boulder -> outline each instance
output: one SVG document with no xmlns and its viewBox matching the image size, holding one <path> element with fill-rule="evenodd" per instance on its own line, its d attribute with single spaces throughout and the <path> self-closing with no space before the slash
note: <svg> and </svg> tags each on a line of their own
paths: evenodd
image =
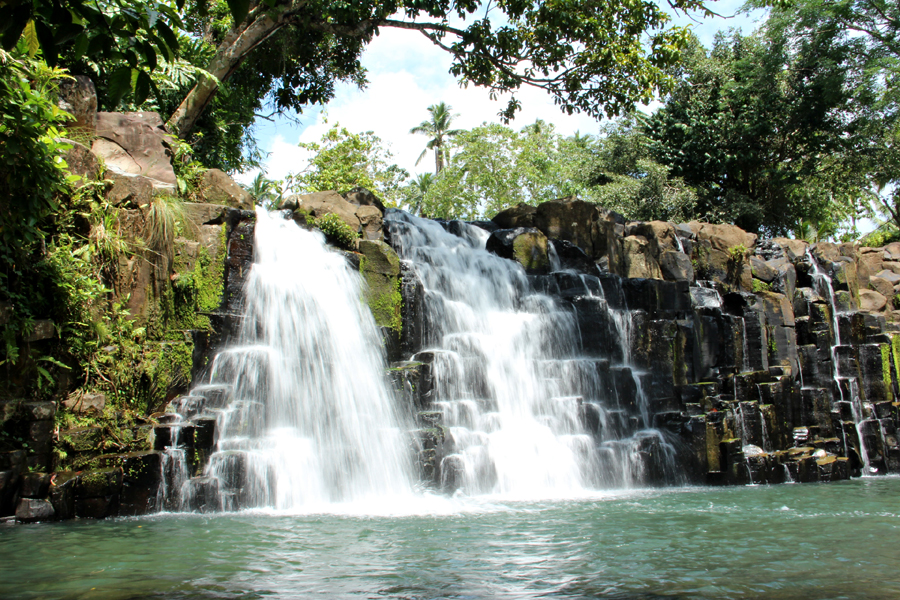
<svg viewBox="0 0 900 600">
<path fill-rule="evenodd" d="M 729 254 L 735 247 L 742 246 L 749 250 L 754 248 L 759 237 L 755 234 L 748 233 L 735 225 L 701 223 L 693 220 L 688 225 L 699 240 L 708 240 L 712 248 Z"/>
<path fill-rule="evenodd" d="M 486 243 L 486 250 L 504 258 L 516 261 L 523 266 L 528 273 L 546 273 L 550 271 L 549 244 L 547 237 L 537 229 L 531 228 L 500 229 L 491 234 Z"/>
<path fill-rule="evenodd" d="M 651 245 L 649 241 L 642 236 L 633 235 L 625 237 L 623 247 L 624 259 L 625 277 L 630 278 L 662 279 L 662 273 L 658 263 L 653 256 Z"/>
<path fill-rule="evenodd" d="M 33 401 L 22 403 L 19 408 L 24 419 L 32 421 L 49 421 L 54 419 L 56 414 L 56 404 L 52 401 Z"/>
<path fill-rule="evenodd" d="M 50 501 L 43 499 L 25 498 L 21 498 L 16 508 L 16 521 L 23 523 L 29 523 L 54 520 L 55 511 Z"/>
<path fill-rule="evenodd" d="M 76 392 L 63 401 L 63 405 L 71 412 L 79 414 L 85 414 L 93 412 L 100 413 L 104 410 L 106 403 L 106 398 L 105 394 L 99 393 L 78 393 Z"/>
<path fill-rule="evenodd" d="M 141 175 L 111 170 L 106 173 L 106 179 L 112 181 L 113 185 L 107 192 L 107 199 L 114 206 L 122 208 L 137 208 L 146 206 L 151 203 L 155 189 L 153 180 Z"/>
<path fill-rule="evenodd" d="M 170 153 L 167 147 L 168 134 L 159 115 L 154 112 L 143 112 L 121 113 L 100 112 L 97 117 L 96 138 L 92 146 L 92 152 L 104 161 L 108 169 L 147 177 L 154 180 L 154 188 L 174 191 L 177 182 L 170 160 Z"/>
<path fill-rule="evenodd" d="M 49 499 L 55 512 L 55 519 L 62 520 L 70 519 L 75 517 L 75 485 L 77 481 L 72 472 L 56 473 L 55 479 L 51 484 L 49 491 Z"/>
<path fill-rule="evenodd" d="M 521 203 L 517 205 L 504 210 L 497 214 L 492 220 L 500 229 L 513 229 L 523 227 L 528 228 L 535 227 L 534 218 L 538 209 L 525 203 Z"/>
<path fill-rule="evenodd" d="M 898 274 L 893 271 L 885 269 L 877 273 L 876 276 L 883 279 L 896 286 L 900 281 L 900 274 Z"/>
<path fill-rule="evenodd" d="M 222 205 L 245 210 L 253 210 L 254 204 L 252 196 L 223 171 L 213 168 L 205 171 L 201 177 L 200 187 L 205 201 L 213 204 Z"/>
<path fill-rule="evenodd" d="M 813 256 L 820 264 L 827 263 L 832 263 L 837 261 L 843 256 L 842 254 L 840 245 L 828 242 L 817 242 L 810 247 L 810 252 Z"/>
<path fill-rule="evenodd" d="M 26 337 L 26 341 L 32 342 L 50 339 L 56 337 L 56 331 L 54 323 L 48 319 L 34 320 L 32 330 Z"/>
<path fill-rule="evenodd" d="M 623 242 L 624 226 L 614 221 L 602 219 L 604 213 L 598 209 L 598 214 L 601 218 L 593 223 L 591 230 L 592 242 L 592 249 L 591 258 L 596 261 L 601 270 L 620 275 L 624 274 Z"/>
<path fill-rule="evenodd" d="M 890 298 L 894 295 L 893 284 L 889 281 L 881 277 L 874 276 L 869 278 L 869 288 L 877 292 L 886 298 Z"/>
<path fill-rule="evenodd" d="M 22 474 L 20 489 L 20 496 L 25 498 L 42 499 L 46 498 L 48 494 L 51 482 L 51 475 L 47 473 L 33 472 Z"/>
<path fill-rule="evenodd" d="M 543 203 L 537 207 L 534 216 L 534 226 L 538 229 L 548 238 L 559 239 L 571 242 L 582 249 L 589 256 L 596 259 L 593 230 L 593 225 L 599 218 L 596 205 L 580 200 L 563 199 Z"/>
<path fill-rule="evenodd" d="M 883 250 L 876 248 L 859 248 L 857 259 L 858 272 L 861 284 L 866 282 L 877 273 L 883 269 Z"/>
<path fill-rule="evenodd" d="M 597 275 L 597 266 L 591 258 L 587 256 L 583 250 L 570 242 L 563 240 L 551 240 L 550 242 L 560 263 L 560 267 L 564 270 L 573 270 L 584 273 L 593 275 Z"/>
<path fill-rule="evenodd" d="M 793 298 L 796 287 L 797 277 L 796 267 L 785 257 L 767 261 L 765 264 L 776 271 L 776 277 L 771 283 L 772 290 L 784 294 L 789 298 Z"/>
<path fill-rule="evenodd" d="M 219 225 L 225 222 L 226 215 L 228 214 L 229 207 L 221 205 L 202 203 L 194 203 L 186 202 L 182 204 L 185 217 L 191 221 L 197 226 L 210 225 Z"/>
<path fill-rule="evenodd" d="M 681 281 L 694 282 L 694 270 L 690 259 L 685 253 L 678 251 L 665 251 L 660 254 L 659 261 L 659 265 L 664 279 L 671 281 Z"/>
<path fill-rule="evenodd" d="M 69 129 L 76 129 L 83 130 L 87 133 L 92 133 L 96 129 L 98 102 L 95 86 L 89 77 L 82 75 L 67 76 L 60 79 L 58 85 L 58 101 L 59 107 L 73 116 L 75 120 L 65 125 Z"/>
<path fill-rule="evenodd" d="M 351 204 L 361 207 L 367 206 L 376 208 L 381 215 L 385 212 L 385 207 L 382 201 L 372 192 L 366 188 L 358 187 L 342 195 Z"/>
<path fill-rule="evenodd" d="M 287 199 L 284 207 L 307 213 L 315 218 L 320 218 L 327 214 L 335 214 L 356 232 L 361 232 L 361 224 L 357 214 L 357 206 L 349 202 L 336 192 L 332 191 L 324 191 L 292 196 Z"/>
<path fill-rule="evenodd" d="M 647 222 L 637 222 L 627 223 L 625 231 L 626 236 L 637 235 L 642 236 L 650 242 L 652 250 L 655 256 L 659 256 L 663 251 L 680 251 L 679 239 L 676 234 L 675 226 L 672 223 L 660 221 L 651 221 Z"/>
<path fill-rule="evenodd" d="M 371 205 L 362 205 L 357 208 L 357 216 L 360 222 L 364 239 L 369 240 L 383 240 L 383 213 L 377 206 Z"/>
<path fill-rule="evenodd" d="M 887 300 L 884 295 L 876 291 L 867 289 L 859 291 L 860 305 L 860 310 L 867 312 L 879 312 L 883 311 L 887 303 Z"/>
<path fill-rule="evenodd" d="M 751 271 L 753 277 L 767 283 L 773 282 L 778 275 L 777 271 L 767 263 L 755 256 L 750 256 L 750 263 Z"/>
<path fill-rule="evenodd" d="M 886 271 L 887 270 L 896 274 L 900 274 L 900 262 L 894 261 L 883 261 L 882 265 Z"/>
<path fill-rule="evenodd" d="M 891 260 L 895 261 L 900 260 L 900 242 L 893 242 L 885 246 L 882 250 L 884 259 L 885 260 Z"/>
<path fill-rule="evenodd" d="M 63 157 L 70 173 L 81 176 L 82 180 L 77 183 L 75 187 L 79 187 L 88 181 L 96 180 L 99 174 L 99 163 L 97 159 L 88 147 L 78 142 L 67 139 L 62 139 L 61 141 L 71 146 L 64 154 Z"/>
</svg>

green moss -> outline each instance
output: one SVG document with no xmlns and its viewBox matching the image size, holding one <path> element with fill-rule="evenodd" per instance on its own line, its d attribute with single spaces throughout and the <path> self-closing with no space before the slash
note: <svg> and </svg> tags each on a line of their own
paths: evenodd
<svg viewBox="0 0 900 600">
<path fill-rule="evenodd" d="M 192 267 L 186 261 L 184 257 L 177 256 L 174 265 L 176 273 L 172 286 L 164 291 L 160 300 L 160 314 L 164 322 L 162 331 L 157 332 L 158 339 L 173 339 L 172 333 L 187 330 L 209 330 L 211 326 L 207 313 L 214 311 L 220 306 L 224 289 L 224 266 L 226 250 L 226 227 L 221 227 L 214 253 L 201 244 L 198 250 L 197 258 Z"/>
<path fill-rule="evenodd" d="M 891 347 L 887 344 L 880 344 L 881 355 L 882 359 L 882 373 L 885 390 L 885 399 L 891 401 L 893 397 L 892 389 L 893 391 L 890 362 L 891 356 Z"/>
<path fill-rule="evenodd" d="M 536 234 L 531 233 L 528 233 L 517 236 L 513 242 L 513 253 L 515 260 L 529 271 L 546 270 L 550 265 L 549 258 L 547 250 L 546 241 Z"/>
<path fill-rule="evenodd" d="M 365 277 L 369 285 L 369 290 L 366 296 L 367 303 L 377 324 L 382 327 L 390 328 L 399 334 L 402 330 L 402 295 L 400 290 L 401 282 L 399 277 L 389 278 L 380 274 L 370 273 Z M 373 280 L 381 280 L 375 281 L 373 286 Z"/>
<path fill-rule="evenodd" d="M 758 279 L 754 278 L 752 282 L 752 291 L 755 293 L 767 292 L 771 291 L 771 285 Z"/>
<path fill-rule="evenodd" d="M 215 257 L 212 257 L 206 247 L 201 247 L 198 262 L 198 266 L 195 270 L 195 279 L 197 291 L 197 301 L 199 310 L 205 312 L 215 311 L 220 306 L 224 290 L 224 270 L 226 251 L 227 233 L 225 227 L 221 227 Z"/>
<path fill-rule="evenodd" d="M 311 221 L 307 216 L 307 223 L 319 229 L 325 236 L 327 242 L 333 245 L 346 250 L 355 250 L 359 237 L 359 233 L 346 223 L 336 214 L 330 213 Z"/>
<path fill-rule="evenodd" d="M 156 407 L 164 401 L 170 390 L 186 387 L 191 381 L 193 342 L 181 341 L 183 342 L 160 342 L 157 347 L 145 352 L 144 373 L 149 379 L 149 390 L 148 407 L 152 408 Z"/>
<path fill-rule="evenodd" d="M 360 243 L 360 249 L 363 253 L 360 259 L 360 271 L 367 285 L 365 293 L 365 300 L 369 307 L 377 324 L 382 327 L 388 328 L 399 334 L 402 330 L 402 300 L 399 258 L 391 248 L 382 242 L 365 241 Z"/>
</svg>

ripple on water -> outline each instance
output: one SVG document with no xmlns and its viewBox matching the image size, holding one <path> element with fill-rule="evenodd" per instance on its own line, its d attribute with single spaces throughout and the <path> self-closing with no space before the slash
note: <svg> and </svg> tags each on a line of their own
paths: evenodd
<svg viewBox="0 0 900 600">
<path fill-rule="evenodd" d="M 259 511 L 215 516 L 174 514 L 96 522 L 83 521 L 27 526 L 0 525 L 0 597 L 12 600 L 46 598 L 122 600 L 137 598 L 192 600 L 275 597 L 280 598 L 599 598 L 876 598 L 900 598 L 900 548 L 892 541 L 900 524 L 900 479 L 887 478 L 836 484 L 739 488 L 685 488 L 599 495 L 566 502 L 516 502 L 487 499 L 422 499 L 418 506 L 366 514 L 359 506 L 312 514 L 267 514 Z M 425 510 L 432 500 L 436 510 Z"/>
</svg>

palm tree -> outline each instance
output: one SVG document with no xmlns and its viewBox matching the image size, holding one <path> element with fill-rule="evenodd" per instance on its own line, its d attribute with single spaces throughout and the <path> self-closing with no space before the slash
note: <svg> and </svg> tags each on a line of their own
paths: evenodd
<svg viewBox="0 0 900 600">
<path fill-rule="evenodd" d="M 430 173 L 417 174 L 416 179 L 409 184 L 411 190 L 410 199 L 410 212 L 414 215 L 420 215 L 424 201 L 426 193 L 434 180 L 434 175 Z"/>
<path fill-rule="evenodd" d="M 276 188 L 276 182 L 267 178 L 264 173 L 259 172 L 253 181 L 249 186 L 245 185 L 244 188 L 254 197 L 256 205 L 265 206 L 271 204 L 274 199 Z"/>
<path fill-rule="evenodd" d="M 450 127 L 453 120 L 459 114 L 451 114 L 452 107 L 443 102 L 429 106 L 428 110 L 431 114 L 430 119 L 411 129 L 410 134 L 424 134 L 432 137 L 426 144 L 426 148 L 419 157 L 416 163 L 417 166 L 428 150 L 433 150 L 435 158 L 435 174 L 439 173 L 445 165 L 444 143 L 450 138 L 459 134 L 463 130 L 451 130 Z"/>
</svg>

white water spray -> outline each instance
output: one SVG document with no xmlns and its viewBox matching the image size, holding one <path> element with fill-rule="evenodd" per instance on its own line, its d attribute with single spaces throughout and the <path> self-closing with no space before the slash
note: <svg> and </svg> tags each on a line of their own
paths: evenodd
<svg viewBox="0 0 900 600">
<path fill-rule="evenodd" d="M 204 476 L 214 482 L 221 509 L 265 507 L 283 510 L 297 510 L 337 503 L 362 502 L 411 494 L 411 462 L 405 437 L 411 420 L 398 410 L 385 381 L 380 335 L 367 307 L 362 302 L 362 281 L 340 254 L 325 247 L 321 233 L 305 231 L 279 215 L 258 210 L 255 238 L 255 260 L 244 291 L 245 305 L 239 342 L 216 355 L 207 381 L 193 390 L 191 396 L 203 399 L 206 412 L 217 415 L 217 446 Z"/>
</svg>

